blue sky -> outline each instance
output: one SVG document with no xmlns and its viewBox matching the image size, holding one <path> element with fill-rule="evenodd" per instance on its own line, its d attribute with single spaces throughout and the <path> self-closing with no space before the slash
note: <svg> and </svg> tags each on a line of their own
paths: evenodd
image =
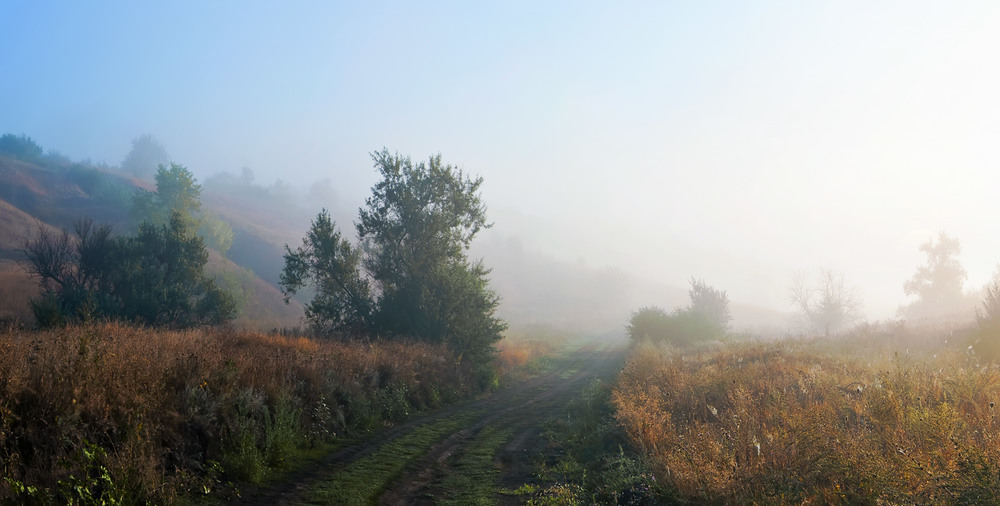
<svg viewBox="0 0 1000 506">
<path fill-rule="evenodd" d="M 361 204 L 375 178 L 367 153 L 384 147 L 422 159 L 433 152 L 485 178 L 484 196 L 497 222 L 495 233 L 521 236 L 534 249 L 681 285 L 693 275 L 729 291 L 732 298 L 787 309 L 786 290 L 794 270 L 831 266 L 857 286 L 871 316 L 886 317 L 903 301 L 902 284 L 921 261 L 918 245 L 940 229 L 961 238 L 971 286 L 984 283 L 1000 260 L 994 204 L 999 172 L 1000 82 L 995 54 L 1000 45 L 1000 3 L 978 2 L 174 2 L 47 3 L 12 0 L 0 4 L 0 132 L 24 133 L 72 158 L 119 163 L 135 137 L 152 132 L 178 161 L 202 176 L 251 167 L 262 182 L 278 178 L 299 185 L 329 177 L 350 209 Z"/>
</svg>

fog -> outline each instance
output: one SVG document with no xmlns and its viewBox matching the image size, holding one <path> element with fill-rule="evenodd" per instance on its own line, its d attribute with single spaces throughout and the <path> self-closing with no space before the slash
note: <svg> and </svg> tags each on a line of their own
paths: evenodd
<svg viewBox="0 0 1000 506">
<path fill-rule="evenodd" d="M 150 132 L 200 178 L 250 168 L 261 184 L 280 180 L 304 191 L 317 181 L 330 180 L 333 196 L 327 206 L 352 216 L 377 179 L 368 154 L 383 147 L 421 160 L 433 153 L 483 179 L 482 193 L 495 227 L 483 233 L 476 250 L 488 265 L 504 266 L 510 247 L 590 272 L 609 272 L 647 288 L 632 290 L 622 306 L 675 304 L 654 294 L 682 292 L 691 276 L 727 291 L 732 302 L 791 313 L 787 292 L 794 273 L 824 267 L 839 271 L 858 294 L 868 319 L 891 318 L 905 299 L 902 286 L 924 259 L 918 247 L 941 230 L 961 240 L 968 291 L 984 285 L 1000 261 L 995 200 L 1000 176 L 1000 67 L 992 63 L 1000 43 L 1000 6 L 992 2 L 650 2 L 646 3 L 508 2 L 487 6 L 471 3 L 247 3 L 234 1 L 151 6 L 132 3 L 89 5 L 6 2 L 0 6 L 0 43 L 5 74 L 0 80 L 0 132 L 23 133 L 71 158 L 118 165 L 130 149 L 132 139 Z"/>
</svg>

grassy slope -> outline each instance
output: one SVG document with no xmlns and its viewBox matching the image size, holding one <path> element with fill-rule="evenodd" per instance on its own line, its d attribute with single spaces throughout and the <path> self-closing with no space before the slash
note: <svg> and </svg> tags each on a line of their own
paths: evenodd
<svg viewBox="0 0 1000 506">
<path fill-rule="evenodd" d="M 29 320 L 28 301 L 37 291 L 37 285 L 29 281 L 13 261 L 21 257 L 18 251 L 26 238 L 40 227 L 50 231 L 72 227 L 75 220 L 89 216 L 103 223 L 110 223 L 122 230 L 128 221 L 127 210 L 121 207 L 130 193 L 140 188 L 148 189 L 148 183 L 93 167 L 68 166 L 43 167 L 0 155 L 0 262 L 6 261 L 0 267 L 0 320 L 14 318 Z M 209 209 L 223 216 L 243 216 L 235 225 L 245 238 L 242 251 L 233 251 L 228 256 L 238 259 L 252 258 L 255 251 L 264 249 L 266 258 L 251 266 L 267 265 L 269 270 L 259 275 L 214 252 L 211 256 L 209 272 L 229 280 L 227 288 L 236 290 L 245 301 L 243 310 L 236 323 L 249 328 L 289 327 L 299 325 L 303 306 L 294 300 L 287 306 L 275 284 L 281 261 L 281 247 L 273 242 L 283 239 L 275 230 L 282 230 L 280 217 L 264 218 L 265 214 L 248 210 L 248 202 L 232 201 L 233 205 L 244 206 L 225 209 Z M 93 192 L 106 192 L 107 185 L 115 185 L 124 192 L 118 205 L 106 202 L 84 191 L 84 187 L 93 187 Z M 252 226 L 255 219 L 260 219 L 263 226 Z"/>
</svg>

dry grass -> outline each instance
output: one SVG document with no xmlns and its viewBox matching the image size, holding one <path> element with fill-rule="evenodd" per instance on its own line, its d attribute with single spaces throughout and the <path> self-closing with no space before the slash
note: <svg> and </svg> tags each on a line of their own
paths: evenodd
<svg viewBox="0 0 1000 506">
<path fill-rule="evenodd" d="M 38 294 L 39 290 L 38 283 L 29 276 L 16 262 L 0 260 L 0 323 L 29 322 L 35 321 L 31 309 L 30 300 Z"/>
<path fill-rule="evenodd" d="M 647 345 L 636 347 L 613 394 L 618 420 L 656 473 L 656 478 L 682 500 L 719 503 L 971 503 L 996 502 L 1000 489 L 1000 425 L 996 418 L 1000 400 L 1000 367 L 984 363 L 958 338 L 936 337 L 937 345 L 917 346 L 936 340 L 904 335 L 906 330 L 898 326 L 885 334 L 871 328 L 840 341 L 790 341 L 725 345 L 691 355 Z"/>
<path fill-rule="evenodd" d="M 446 349 L 418 343 L 353 344 L 222 330 L 153 331 L 112 323 L 50 331 L 0 330 L 0 477 L 0 497 L 27 500 L 13 491 L 17 483 L 46 489 L 63 503 L 70 500 L 63 486 L 71 477 L 94 476 L 94 459 L 107 470 L 118 494 L 133 501 L 171 502 L 180 494 L 225 489 L 225 481 L 258 481 L 274 468 L 280 468 L 292 450 L 343 438 L 345 433 L 366 431 L 406 416 L 410 411 L 431 408 L 469 394 L 476 387 L 472 372 L 452 361 Z M 105 456 L 81 458 L 81 451 L 89 442 L 104 450 Z M 89 486 L 106 494 L 108 487 L 94 481 Z"/>
</svg>

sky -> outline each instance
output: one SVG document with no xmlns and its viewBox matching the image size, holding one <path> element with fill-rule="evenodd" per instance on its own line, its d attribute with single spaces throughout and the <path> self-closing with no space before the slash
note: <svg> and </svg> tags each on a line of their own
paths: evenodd
<svg viewBox="0 0 1000 506">
<path fill-rule="evenodd" d="M 0 132 L 21 133 L 71 158 L 119 164 L 136 137 L 150 132 L 199 177 L 250 167 L 259 181 L 279 179 L 297 186 L 329 178 L 348 210 L 362 205 L 376 179 L 369 154 L 384 147 L 420 160 L 434 154 L 485 180 L 481 191 L 495 225 L 490 233 L 516 237 L 534 251 L 600 268 L 613 267 L 638 278 L 682 286 L 693 276 L 728 292 L 732 300 L 789 311 L 788 291 L 794 272 L 832 268 L 857 290 L 869 319 L 889 318 L 905 300 L 901 286 L 923 260 L 918 247 L 941 230 L 961 240 L 969 290 L 984 285 L 1000 262 L 997 203 L 1000 125 L 1000 3 L 955 1 L 547 2 L 102 2 L 98 4 L 7 0 L 0 7 Z"/>
</svg>

